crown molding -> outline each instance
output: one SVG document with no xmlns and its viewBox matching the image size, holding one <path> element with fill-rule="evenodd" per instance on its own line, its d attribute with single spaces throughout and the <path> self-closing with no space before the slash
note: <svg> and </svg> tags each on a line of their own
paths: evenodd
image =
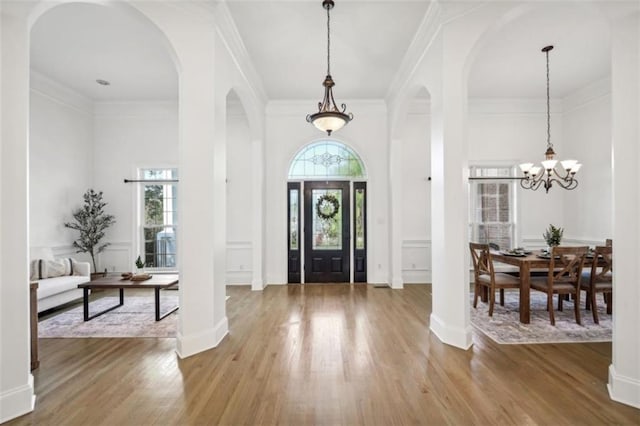
<svg viewBox="0 0 640 426">
<path fill-rule="evenodd" d="M 42 73 L 33 69 L 30 70 L 30 89 L 31 91 L 59 104 L 73 109 L 79 112 L 87 114 L 92 114 L 94 105 L 93 101 L 89 98 L 49 77 Z"/>
<path fill-rule="evenodd" d="M 226 0 L 222 0 L 215 5 L 215 10 L 214 17 L 217 31 L 226 47 L 240 74 L 256 98 L 262 105 L 266 105 L 268 98 L 262 80 L 253 63 L 249 55 L 228 7 Z"/>
<path fill-rule="evenodd" d="M 597 80 L 581 88 L 566 96 L 563 100 L 563 112 L 568 113 L 574 111 L 611 95 L 611 77 L 606 77 L 599 80 Z"/>
<path fill-rule="evenodd" d="M 441 27 L 440 16 L 442 11 L 439 2 L 433 1 L 429 6 L 402 60 L 398 69 L 393 78 L 385 97 L 389 104 L 392 104 L 410 81 L 416 70 Z"/>
</svg>

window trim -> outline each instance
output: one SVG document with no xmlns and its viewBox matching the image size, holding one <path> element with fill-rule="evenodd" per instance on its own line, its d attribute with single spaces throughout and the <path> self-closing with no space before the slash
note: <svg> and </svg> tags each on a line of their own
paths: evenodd
<svg viewBox="0 0 640 426">
<path fill-rule="evenodd" d="M 470 241 L 476 239 L 474 225 L 485 222 L 475 222 L 473 216 L 477 209 L 477 189 L 479 184 L 486 183 L 509 184 L 510 206 L 510 218 L 509 222 L 497 222 L 500 223 L 510 223 L 512 227 L 511 236 L 513 248 L 521 245 L 520 226 L 519 214 L 520 210 L 520 200 L 518 196 L 517 186 L 517 179 L 509 180 L 497 179 L 493 180 L 488 177 L 486 179 L 478 180 L 469 180 L 469 200 L 468 223 L 468 233 Z M 509 177 L 517 177 L 517 169 L 516 162 L 510 161 L 496 161 L 484 162 L 470 162 L 468 169 L 469 177 L 475 177 L 473 171 L 476 169 L 509 169 Z"/>
<path fill-rule="evenodd" d="M 147 184 L 144 178 L 144 172 L 148 170 L 175 170 L 176 176 L 176 182 L 169 182 L 163 183 L 151 180 L 148 184 L 161 185 L 177 185 L 177 181 L 179 176 L 177 165 L 167 164 L 151 165 L 138 166 L 136 169 L 136 175 L 140 181 L 136 183 L 136 218 L 135 225 L 136 245 L 137 251 L 132 260 L 132 265 L 134 260 L 139 254 L 143 259 L 146 258 L 144 232 L 145 228 L 153 226 L 145 223 L 145 211 L 144 188 Z M 178 242 L 176 237 L 175 266 L 169 267 L 145 267 L 145 271 L 165 273 L 178 271 L 179 257 Z M 179 231 L 179 224 L 176 220 L 176 223 L 167 226 L 173 228 L 176 235 Z M 175 212 L 178 212 L 178 203 L 176 202 Z"/>
</svg>

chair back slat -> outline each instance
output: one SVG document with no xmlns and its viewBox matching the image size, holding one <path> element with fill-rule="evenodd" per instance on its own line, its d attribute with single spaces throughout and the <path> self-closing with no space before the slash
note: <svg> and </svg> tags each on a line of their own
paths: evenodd
<svg viewBox="0 0 640 426">
<path fill-rule="evenodd" d="M 588 246 L 580 247 L 563 247 L 557 246 L 552 249 L 551 265 L 550 263 L 549 276 L 553 283 L 570 283 L 575 286 L 579 286 L 584 260 L 588 250 Z"/>
<path fill-rule="evenodd" d="M 595 246 L 594 257 L 591 269 L 591 282 L 594 284 L 600 282 L 612 282 L 612 271 L 613 273 L 612 254 L 613 249 L 612 246 Z"/>
<path fill-rule="evenodd" d="M 491 257 L 489 246 L 488 244 L 473 243 L 469 243 L 474 269 L 474 274 L 477 279 L 481 275 L 493 275 L 493 263 Z"/>
</svg>

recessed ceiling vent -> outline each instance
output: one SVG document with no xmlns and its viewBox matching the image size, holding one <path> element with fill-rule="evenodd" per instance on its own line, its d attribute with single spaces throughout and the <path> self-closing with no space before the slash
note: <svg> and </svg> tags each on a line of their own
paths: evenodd
<svg viewBox="0 0 640 426">
<path fill-rule="evenodd" d="M 110 82 L 102 79 L 97 79 L 96 82 L 100 85 L 105 86 L 109 86 L 110 84 Z"/>
</svg>

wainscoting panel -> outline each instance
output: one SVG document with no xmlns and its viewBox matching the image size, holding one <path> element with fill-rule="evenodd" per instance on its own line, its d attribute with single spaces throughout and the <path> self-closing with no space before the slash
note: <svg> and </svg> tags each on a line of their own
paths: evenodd
<svg viewBox="0 0 640 426">
<path fill-rule="evenodd" d="M 252 245 L 251 241 L 227 241 L 227 260 L 226 283 L 229 285 L 250 285 L 252 278 Z"/>
<path fill-rule="evenodd" d="M 404 240 L 402 244 L 402 276 L 404 284 L 419 283 L 431 283 L 431 240 Z"/>
<path fill-rule="evenodd" d="M 128 272 L 133 270 L 135 260 L 139 254 L 133 254 L 132 243 L 124 241 L 125 242 L 112 242 L 103 252 L 99 254 L 97 260 L 99 272 L 105 269 L 109 272 Z"/>
</svg>

